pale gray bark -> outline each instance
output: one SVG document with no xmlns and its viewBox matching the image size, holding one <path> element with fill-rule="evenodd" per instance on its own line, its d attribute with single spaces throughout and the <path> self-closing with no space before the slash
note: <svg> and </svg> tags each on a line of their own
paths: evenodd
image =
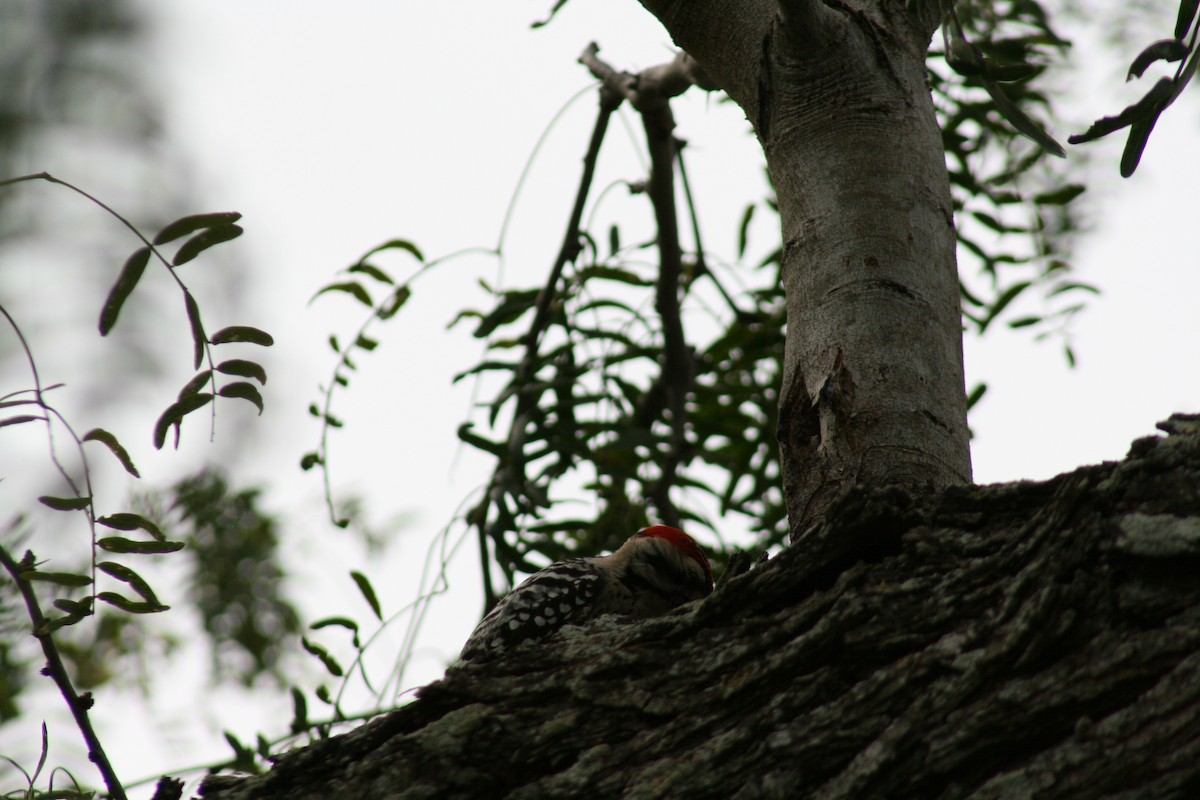
<svg viewBox="0 0 1200 800">
<path fill-rule="evenodd" d="M 352 732 L 285 755 L 266 776 L 210 783 L 203 796 L 219 800 L 349 798 L 868 798 L 1126 798 L 1200 798 L 1200 421 L 1199 417 L 1173 420 L 1171 437 L 1139 441 L 1126 462 L 1084 468 L 1043 483 L 954 488 L 916 499 L 901 489 L 854 490 L 836 503 L 817 529 L 777 557 L 720 586 L 710 598 L 667 617 L 638 623 L 605 618 L 587 627 L 569 627 L 545 642 L 516 650 L 501 661 L 453 668 L 410 705 Z"/>
<path fill-rule="evenodd" d="M 926 78 L 925 55 L 934 21 L 909 17 L 902 2 L 792 0 L 777 15 L 771 3 L 644 2 L 679 42 L 742 107 L 758 133 L 778 195 L 782 226 L 784 286 L 788 303 L 787 351 L 780 395 L 780 440 L 785 489 L 793 538 L 803 533 L 841 492 L 853 485 L 937 488 L 971 481 L 962 357 L 961 324 L 953 216 L 943 152 Z"/>
</svg>

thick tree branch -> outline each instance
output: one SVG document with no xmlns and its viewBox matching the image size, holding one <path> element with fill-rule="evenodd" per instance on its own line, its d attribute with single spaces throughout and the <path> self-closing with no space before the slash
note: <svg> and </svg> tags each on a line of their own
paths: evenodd
<svg viewBox="0 0 1200 800">
<path fill-rule="evenodd" d="M 569 627 L 540 645 L 518 649 L 498 662 L 452 668 L 443 680 L 422 689 L 419 701 L 348 734 L 285 755 L 266 776 L 210 783 L 201 794 L 220 800 L 346 796 L 412 798 L 676 797 L 705 798 L 756 797 L 818 798 L 905 797 L 973 798 L 1192 797 L 1200 790 L 1200 451 L 1200 417 L 1176 417 L 1169 437 L 1138 441 L 1125 462 L 1080 469 L 1043 483 L 953 488 L 919 499 L 898 489 L 853 491 L 831 508 L 820 528 L 773 559 L 727 582 L 700 604 L 639 624 L 608 617 L 586 627 Z"/>
</svg>

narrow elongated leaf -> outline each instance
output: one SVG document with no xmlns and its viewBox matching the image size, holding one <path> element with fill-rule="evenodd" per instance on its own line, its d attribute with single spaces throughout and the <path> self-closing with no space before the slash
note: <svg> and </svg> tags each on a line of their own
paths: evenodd
<svg viewBox="0 0 1200 800">
<path fill-rule="evenodd" d="M 376 315 L 382 320 L 386 320 L 395 315 L 411 296 L 411 291 L 407 285 L 402 285 L 395 290 L 389 297 L 379 308 Z"/>
<path fill-rule="evenodd" d="M 328 285 L 321 289 L 313 296 L 313 300 L 322 295 L 329 292 L 339 292 L 349 294 L 365 306 L 374 308 L 374 303 L 368 291 L 360 284 L 356 282 L 341 282 Z"/>
<path fill-rule="evenodd" d="M 40 581 L 73 588 L 79 588 L 90 585 L 92 581 L 90 577 L 78 574 L 59 572 L 46 572 L 35 570 L 28 570 L 21 573 L 23 579 L 31 581 Z"/>
<path fill-rule="evenodd" d="M 156 613 L 168 610 L 171 608 L 156 601 L 135 601 L 113 592 L 100 592 L 95 596 L 100 600 L 129 613 L 138 614 Z"/>
<path fill-rule="evenodd" d="M 164 554 L 179 551 L 185 547 L 185 543 L 169 541 L 143 541 L 133 540 L 122 537 L 106 537 L 98 540 L 97 544 L 100 548 L 110 552 L 132 554 Z"/>
<path fill-rule="evenodd" d="M 193 236 L 180 247 L 172 261 L 173 266 L 177 267 L 189 262 L 206 250 L 216 245 L 239 237 L 245 231 L 241 226 L 230 223 L 206 228 Z"/>
<path fill-rule="evenodd" d="M 106 336 L 115 325 L 123 305 L 135 288 L 143 273 L 151 255 L 150 247 L 142 247 L 137 250 L 127 259 L 102 308 L 99 320 L 99 331 L 102 336 Z"/>
<path fill-rule="evenodd" d="M 317 630 L 327 627 L 341 627 L 356 633 L 359 629 L 358 625 L 354 620 L 344 617 L 327 617 L 310 624 L 310 629 Z"/>
<path fill-rule="evenodd" d="M 334 657 L 331 656 L 326 649 L 312 642 L 303 636 L 301 640 L 302 645 L 305 650 L 319 659 L 330 674 L 336 677 L 341 677 L 344 673 L 343 669 Z"/>
<path fill-rule="evenodd" d="M 157 605 L 161 605 L 152 589 L 146 581 L 132 569 L 116 562 L 104 561 L 96 564 L 97 569 L 126 584 L 149 603 Z"/>
<path fill-rule="evenodd" d="M 347 272 L 356 273 L 362 273 L 367 275 L 382 283 L 394 286 L 395 282 L 385 271 L 371 264 L 359 262 L 347 269 Z"/>
<path fill-rule="evenodd" d="M 252 378 L 265 385 L 267 378 L 264 368 L 255 362 L 237 359 L 224 361 L 216 366 L 217 371 L 234 376 Z"/>
<path fill-rule="evenodd" d="M 234 382 L 221 387 L 219 394 L 224 397 L 245 399 L 255 405 L 260 415 L 263 411 L 263 401 L 261 395 L 258 390 L 254 385 L 247 382 Z"/>
<path fill-rule="evenodd" d="M 176 399 L 181 400 L 186 397 L 197 393 L 208 383 L 212 380 L 212 372 L 204 371 L 197 374 L 184 385 L 178 394 Z"/>
<path fill-rule="evenodd" d="M 1039 194 L 1033 198 L 1035 203 L 1042 205 L 1064 205 L 1072 201 L 1086 190 L 1086 187 L 1080 184 L 1069 184 L 1059 189 Z"/>
<path fill-rule="evenodd" d="M 1175 38 L 1181 40 L 1186 37 L 1190 29 L 1198 8 L 1200 5 L 1200 0 L 1181 0 L 1175 28 Z"/>
<path fill-rule="evenodd" d="M 413 255 L 419 261 L 424 262 L 424 256 L 418 247 L 414 244 L 406 240 L 400 239 L 392 239 L 368 251 L 360 260 L 361 263 L 375 254 L 389 250 L 398 249 L 406 251 Z"/>
<path fill-rule="evenodd" d="M 991 322 L 1018 296 L 1031 285 L 1031 281 L 1026 280 L 1017 282 L 1004 291 L 997 299 L 988 310 L 987 315 L 980 325 L 981 334 Z"/>
<path fill-rule="evenodd" d="M 216 212 L 210 213 L 191 215 L 180 218 L 170 223 L 158 232 L 153 241 L 155 245 L 164 244 L 191 233 L 202 229 L 231 224 L 238 221 L 242 216 L 239 212 Z"/>
<path fill-rule="evenodd" d="M 743 214 L 739 227 L 738 235 L 737 256 L 739 260 L 744 256 L 748 241 L 748 230 L 756 209 L 756 205 L 752 203 L 747 206 Z"/>
<path fill-rule="evenodd" d="M 375 615 L 378 619 L 382 620 L 381 608 L 376 594 L 368 578 L 363 574 L 357 571 L 351 571 L 350 575 Z"/>
<path fill-rule="evenodd" d="M 194 357 L 194 369 L 198 369 L 203 360 L 204 350 L 206 339 L 201 320 L 199 307 L 191 293 L 185 290 L 185 305 L 193 339 Z"/>
<path fill-rule="evenodd" d="M 1120 163 L 1120 173 L 1122 177 L 1127 178 L 1133 174 L 1137 167 L 1158 117 L 1157 112 L 1146 120 L 1139 120 L 1131 125 L 1129 134 Z"/>
<path fill-rule="evenodd" d="M 1018 132 L 1035 142 L 1045 150 L 1053 155 L 1065 158 L 1065 152 L 1061 145 L 1052 137 L 1047 134 L 1043 128 L 1010 100 L 1000 87 L 990 80 L 984 79 L 984 87 L 992 98 L 997 109 Z"/>
<path fill-rule="evenodd" d="M 91 496 L 73 497 L 66 498 L 62 497 L 46 496 L 42 496 L 37 499 L 43 504 L 52 509 L 63 511 L 81 510 L 89 507 L 92 499 Z"/>
<path fill-rule="evenodd" d="M 13 425 L 17 425 L 32 421 L 40 420 L 44 421 L 46 419 L 44 416 L 34 415 L 20 415 L 0 420 L 0 427 L 4 427 Z"/>
<path fill-rule="evenodd" d="M 172 425 L 179 425 L 185 415 L 202 407 L 211 401 L 214 396 L 210 393 L 197 393 L 181 399 L 167 408 L 156 422 L 154 434 L 154 441 L 156 449 L 161 449 L 165 441 L 166 435 Z"/>
<path fill-rule="evenodd" d="M 1188 46 L 1182 41 L 1174 39 L 1163 39 L 1155 42 L 1148 46 L 1135 58 L 1130 67 L 1126 79 L 1140 78 L 1148 67 L 1155 62 L 1161 60 L 1168 62 L 1178 61 L 1187 56 L 1189 52 Z"/>
<path fill-rule="evenodd" d="M 266 347 L 275 344 L 273 339 L 267 332 L 248 326 L 232 326 L 221 329 L 211 336 L 210 341 L 213 345 L 229 343 L 242 342 L 250 343 Z"/>
<path fill-rule="evenodd" d="M 54 607 L 68 614 L 74 615 L 85 616 L 92 612 L 94 597 L 89 596 L 80 601 L 73 600 L 66 598 L 58 598 L 53 601 Z"/>
<path fill-rule="evenodd" d="M 306 699 L 302 691 L 297 688 L 293 687 L 291 693 L 293 704 L 293 717 L 290 725 L 290 729 L 293 734 L 300 733 L 306 730 L 309 726 L 307 714 L 307 704 Z"/>
<path fill-rule="evenodd" d="M 119 442 L 113 434 L 101 428 L 93 428 L 82 437 L 83 441 L 95 441 L 104 445 L 118 460 L 126 471 L 134 477 L 140 478 L 140 474 L 133 463 L 127 451 Z"/>
<path fill-rule="evenodd" d="M 1093 123 L 1085 133 L 1071 135 L 1067 140 L 1073 144 L 1079 144 L 1099 138 L 1159 112 L 1170 99 L 1176 87 L 1172 79 L 1164 77 L 1160 79 L 1141 100 L 1128 106 L 1114 117 L 1103 117 Z"/>
<path fill-rule="evenodd" d="M 100 517 L 95 521 L 99 524 L 117 530 L 127 531 L 140 529 L 146 531 L 158 541 L 166 541 L 166 537 L 156 524 L 140 515 L 127 512 L 122 512 Z"/>
</svg>

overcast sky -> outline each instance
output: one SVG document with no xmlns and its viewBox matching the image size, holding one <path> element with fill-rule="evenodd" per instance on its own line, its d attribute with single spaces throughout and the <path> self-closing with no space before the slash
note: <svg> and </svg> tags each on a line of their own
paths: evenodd
<svg viewBox="0 0 1200 800">
<path fill-rule="evenodd" d="M 509 196 L 537 139 L 563 104 L 591 80 L 575 59 L 593 38 L 612 64 L 632 71 L 670 58 L 670 40 L 636 4 L 575 0 L 543 31 L 528 29 L 553 3 L 358 2 L 337 6 L 310 0 L 177 0 L 147 4 L 158 27 L 152 68 L 164 96 L 170 135 L 191 161 L 200 210 L 239 210 L 248 233 L 234 246 L 252 273 L 247 323 L 268 329 L 278 342 L 268 357 L 267 413 L 256 422 L 253 446 L 236 453 L 242 477 L 269 485 L 268 504 L 287 516 L 294 589 L 307 613 L 370 616 L 349 580 L 328 575 L 361 568 L 374 581 L 387 612 L 411 602 L 429 544 L 490 466 L 457 447 L 453 431 L 469 411 L 471 388 L 448 380 L 482 353 L 466 329 L 444 330 L 463 306 L 487 304 L 474 281 L 498 279 L 496 261 L 479 257 L 453 262 L 417 284 L 413 302 L 387 327 L 339 409 L 352 422 L 333 439 L 336 489 L 363 496 L 377 525 L 403 516 L 387 561 L 371 560 L 356 547 L 338 553 L 338 533 L 323 525 L 318 476 L 298 470 L 300 455 L 314 447 L 318 431 L 305 409 L 334 366 L 324 340 L 333 331 L 345 338 L 362 317 L 352 301 L 335 297 L 307 305 L 314 292 L 363 251 L 394 236 L 409 238 L 433 258 L 470 246 L 494 246 Z M 1135 179 L 1116 178 L 1120 141 L 1090 147 L 1100 167 L 1090 202 L 1094 232 L 1082 240 L 1075 260 L 1081 278 L 1103 288 L 1071 331 L 1079 366 L 1066 370 L 1061 349 L 1004 331 L 967 343 L 968 384 L 985 379 L 992 388 L 972 417 L 976 478 L 981 482 L 1048 477 L 1082 464 L 1123 457 L 1130 443 L 1174 411 L 1200 411 L 1200 260 L 1195 245 L 1194 187 L 1200 184 L 1200 115 L 1193 91 L 1161 118 Z M 282 695 L 249 707 L 238 692 L 213 693 L 202 702 L 185 690 L 159 699 L 159 721 L 102 691 L 96 717 L 124 743 L 114 755 L 123 778 L 228 755 L 227 747 L 203 725 L 232 728 L 249 740 L 258 730 L 278 734 L 291 710 Z M 711 249 L 732 253 L 741 209 L 764 194 L 760 154 L 737 109 L 694 92 L 677 103 L 678 133 L 690 142 L 690 174 Z M 591 94 L 573 105 L 538 160 L 515 217 L 503 282 L 511 287 L 540 283 L 558 247 L 596 104 Z M 434 680 L 476 621 L 480 602 L 474 551 L 468 548 L 454 573 L 454 597 L 437 605 L 405 686 Z M 1080 87 L 1056 133 L 1059 139 L 1130 101 L 1119 66 L 1104 61 L 1069 78 Z M 606 142 L 600 188 L 616 178 L 641 178 L 634 151 L 623 132 Z M 194 430 L 183 456 L 201 462 L 211 446 Z M 765 251 L 775 234 L 764 214 L 752 233 Z M 399 258 L 386 264 L 399 275 L 412 263 Z M 158 459 L 141 443 L 134 460 Z"/>
</svg>

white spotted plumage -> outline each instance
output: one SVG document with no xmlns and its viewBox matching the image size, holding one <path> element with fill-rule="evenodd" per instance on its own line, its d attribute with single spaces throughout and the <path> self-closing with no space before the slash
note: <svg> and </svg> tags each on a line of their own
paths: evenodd
<svg viewBox="0 0 1200 800">
<path fill-rule="evenodd" d="M 613 554 L 599 557 L 573 558 L 555 563 L 529 577 L 506 596 L 483 618 L 464 646 L 460 658 L 465 661 L 495 656 L 520 643 L 543 639 L 566 624 L 581 624 L 609 612 L 639 618 L 660 614 L 683 603 L 703 597 L 711 591 L 713 577 L 706 557 L 691 538 L 677 529 L 666 526 L 654 526 L 638 532 Z"/>
</svg>

